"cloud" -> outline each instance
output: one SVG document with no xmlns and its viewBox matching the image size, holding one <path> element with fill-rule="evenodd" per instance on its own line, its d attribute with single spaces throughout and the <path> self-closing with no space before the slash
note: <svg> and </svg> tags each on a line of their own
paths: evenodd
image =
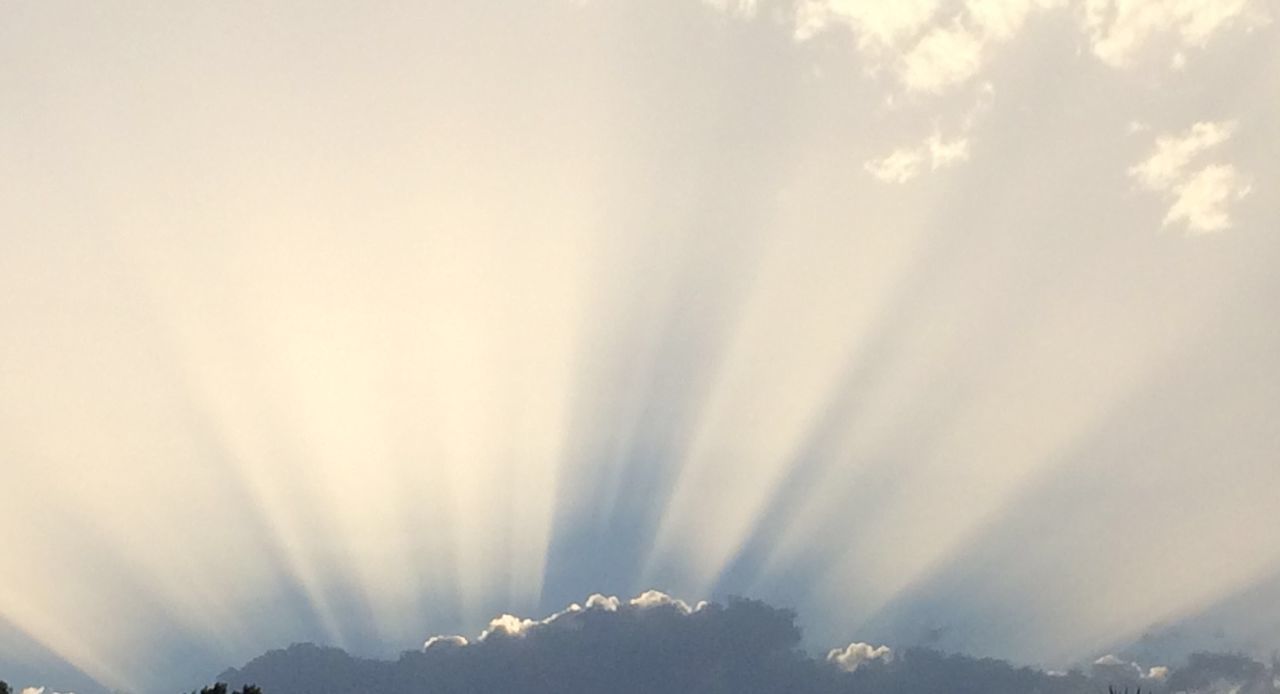
<svg viewBox="0 0 1280 694">
<path fill-rule="evenodd" d="M 1194 653 L 1189 656 L 1185 665 L 1175 669 L 1166 676 L 1167 691 L 1197 694 L 1237 694 L 1270 693 L 1279 690 L 1275 682 L 1277 671 L 1275 665 L 1270 668 L 1243 655 L 1214 653 Z"/>
<path fill-rule="evenodd" d="M 1249 0 L 1084 0 L 1085 28 L 1089 36 L 1093 53 L 1104 62 L 1114 67 L 1125 67 L 1131 64 L 1140 50 L 1155 36 L 1165 34 L 1174 36 L 1184 47 L 1203 47 L 1213 35 L 1230 26 L 1256 27 L 1267 22 L 1267 16 L 1258 4 Z"/>
<path fill-rule="evenodd" d="M 507 614 L 503 614 L 491 620 L 486 628 L 477 637 L 476 642 L 483 642 L 494 636 L 523 637 L 534 630 L 555 625 L 566 618 L 584 612 L 616 612 L 622 608 L 622 601 L 615 596 L 593 594 L 586 600 L 585 607 L 575 603 L 541 620 L 534 620 Z M 683 615 L 689 615 L 705 609 L 709 603 L 703 601 L 691 606 L 686 602 L 656 590 L 649 590 L 626 602 L 626 606 L 635 611 L 659 610 L 667 608 Z M 447 636 L 428 639 L 423 650 L 446 639 L 453 645 L 462 646 L 471 645 L 465 637 Z"/>
<path fill-rule="evenodd" d="M 944 140 L 940 132 L 935 131 L 926 141 L 932 170 L 935 170 L 965 161 L 969 158 L 969 141 L 967 137 L 959 137 L 949 140 Z"/>
<path fill-rule="evenodd" d="M 698 603 L 694 606 L 655 590 L 628 601 L 596 595 L 586 601 L 587 607 L 574 604 L 541 620 L 504 615 L 492 620 L 483 638 L 468 642 L 460 637 L 430 638 L 424 650 L 407 652 L 396 662 L 357 659 L 339 649 L 300 645 L 267 653 L 240 669 L 224 672 L 219 679 L 237 686 L 255 682 L 271 694 L 322 693 L 374 689 L 391 694 L 415 692 L 512 691 L 566 694 L 607 691 L 616 693 L 702 691 L 768 692 L 787 690 L 789 684 L 815 685 L 832 670 L 797 650 L 800 637 L 793 612 L 750 600 L 732 598 L 725 604 Z"/>
<path fill-rule="evenodd" d="M 973 25 L 985 35 L 993 39 L 1004 40 L 1011 38 L 1022 28 L 1032 11 L 1051 9 L 1065 4 L 1065 0 L 966 0 L 965 9 Z"/>
<path fill-rule="evenodd" d="M 939 0 L 904 0 L 888 3 L 877 0 L 803 0 L 797 5 L 796 37 L 802 40 L 835 26 L 852 29 L 862 49 L 874 51 L 894 47 L 901 41 L 918 33 L 933 17 L 940 5 Z"/>
<path fill-rule="evenodd" d="M 618 610 L 620 606 L 619 598 L 612 596 L 607 597 L 598 593 L 589 596 L 586 602 L 587 609 L 599 609 L 612 612 Z"/>
<path fill-rule="evenodd" d="M 1131 684 L 1141 686 L 1149 690 L 1162 684 L 1168 679 L 1171 669 L 1167 666 L 1154 666 L 1145 668 L 1136 662 L 1130 661 L 1113 654 L 1107 654 L 1095 660 L 1092 665 L 1092 674 L 1095 680 L 1116 684 L 1125 685 Z"/>
<path fill-rule="evenodd" d="M 465 637 L 456 635 L 446 635 L 442 636 L 433 636 L 427 639 L 423 646 L 423 651 L 428 650 L 434 647 L 462 647 L 468 645 L 469 641 Z"/>
<path fill-rule="evenodd" d="M 906 0 L 889 3 L 870 0 L 802 0 L 795 6 L 794 37 L 802 41 L 832 29 L 850 30 L 873 73 L 895 67 L 900 83 L 908 92 L 937 93 L 973 78 L 982 70 L 992 47 L 1015 38 L 1033 13 L 1068 6 L 1067 0 L 967 0 L 956 10 L 935 0 Z M 1250 29 L 1267 24 L 1271 18 L 1258 0 L 1085 0 L 1079 5 L 1080 26 L 1094 55 L 1113 68 L 1129 67 L 1139 52 L 1157 36 L 1172 35 L 1180 48 L 1170 53 L 1167 63 L 1174 72 L 1184 70 L 1188 60 L 1185 49 L 1204 47 L 1215 34 L 1234 26 Z M 703 0 L 727 14 L 751 17 L 757 13 L 757 3 L 751 0 Z"/>
<path fill-rule="evenodd" d="M 61 567 L 0 577 L 0 611 L 35 649 L 0 648 L 0 671 L 64 690 L 94 677 L 106 686 L 178 691 L 166 683 L 295 640 L 321 640 L 372 655 L 421 645 L 430 632 L 477 635 L 498 611 L 516 612 L 488 641 L 515 647 L 538 639 L 513 607 L 605 586 L 667 585 L 688 596 L 761 588 L 811 615 L 824 648 L 854 640 L 844 628 L 879 613 L 885 630 L 856 635 L 879 644 L 919 630 L 895 616 L 926 606 L 954 628 L 942 644 L 1054 663 L 1160 616 L 1186 613 L 1232 589 L 1278 550 L 1256 519 L 1268 510 L 1278 349 L 1266 327 L 1276 235 L 1224 234 L 1192 283 L 1179 257 L 1138 241 L 1115 183 L 1165 128 L 1180 130 L 1226 103 L 1256 145 L 1249 158 L 1214 160 L 1228 145 L 1196 155 L 1147 211 L 1151 228 L 1185 197 L 1169 233 L 1226 215 L 1243 229 L 1246 217 L 1204 167 L 1231 163 L 1255 183 L 1246 204 L 1259 227 L 1273 226 L 1273 42 L 1252 41 L 1200 67 L 1192 48 L 1184 85 L 1112 70 L 1091 55 L 1071 11 L 1036 2 L 814 2 L 832 34 L 796 44 L 788 1 L 760 3 L 751 23 L 684 0 L 540 3 L 497 14 L 489 3 L 380 3 L 355 14 L 221 2 L 180 18 L 159 2 L 70 23 L 55 3 L 2 4 L 18 109 L 0 130 L 6 175 L 0 407 L 21 437 L 5 437 L 0 487 L 26 489 L 0 539 L 18 565 Z M 1094 564 L 1062 566 L 1079 524 L 1027 522 L 1022 500 L 1092 479 L 1093 462 L 1130 475 L 1090 499 L 1111 513 Z M 904 60 L 941 27 L 982 43 L 980 72 L 952 90 L 903 94 Z M 1223 571 L 1177 573 L 1168 538 L 1221 549 Z M 963 129 L 959 112 L 985 77 L 999 81 L 1000 98 L 981 128 Z M 1052 528 L 1034 557 L 1014 550 L 985 562 L 967 546 Z M 1157 466 L 1170 508 L 1117 510 Z M 1152 587 L 1100 569 L 1119 556 L 1169 578 Z M 940 173 L 903 200 L 879 187 Z M 1108 147 L 1132 116 L 1157 127 Z M 999 613 L 974 608 L 989 592 L 1009 601 Z M 629 603 L 604 596 L 594 607 L 626 614 Z M 1206 485 L 1194 457 L 1222 467 Z M 1069 620 L 1043 617 L 1066 604 L 1079 606 Z M 716 3 L 740 16 L 749 3 Z"/>
<path fill-rule="evenodd" d="M 1154 150 L 1147 159 L 1129 169 L 1129 174 L 1150 190 L 1165 190 L 1182 178 L 1188 164 L 1199 154 L 1229 140 L 1235 129 L 1234 121 L 1218 122 L 1197 122 L 1181 134 L 1160 136 L 1156 141 Z"/>
<path fill-rule="evenodd" d="M 455 636 L 431 638 L 423 650 L 407 652 L 394 662 L 356 658 L 339 649 L 303 644 L 270 652 L 218 677 L 234 687 L 255 682 L 270 694 L 328 694 L 371 690 L 391 694 L 486 692 L 521 692 L 525 694 L 648 694 L 684 692 L 847 694 L 851 692 L 911 692 L 915 694 L 952 694 L 957 691 L 990 694 L 1095 694 L 1111 685 L 1139 685 L 1153 694 L 1243 691 L 1273 693 L 1261 685 L 1274 675 L 1265 665 L 1241 656 L 1198 654 L 1184 668 L 1142 667 L 1115 654 L 1098 657 L 1088 675 L 1078 670 L 1050 672 L 1016 667 L 1005 661 L 944 654 L 931 649 L 908 648 L 900 653 L 889 646 L 857 642 L 828 651 L 824 659 L 811 657 L 798 647 L 802 637 L 793 612 L 753 600 L 732 598 L 725 603 L 698 603 L 696 607 L 658 591 L 649 591 L 629 601 L 598 594 L 539 620 L 503 615 L 493 620 L 487 632 L 498 637 L 471 641 Z"/>
<path fill-rule="evenodd" d="M 1234 166 L 1226 164 L 1214 164 L 1205 167 L 1174 187 L 1175 200 L 1164 219 L 1164 226 L 1184 221 L 1190 234 L 1203 234 L 1223 231 L 1231 226 L 1229 208 L 1232 203 L 1246 197 L 1252 189 L 1246 177 L 1240 174 Z"/>
<path fill-rule="evenodd" d="M 1230 205 L 1247 196 L 1251 189 L 1249 179 L 1230 164 L 1212 163 L 1191 172 L 1191 164 L 1202 154 L 1226 142 L 1236 129 L 1233 121 L 1218 122 L 1198 122 L 1182 133 L 1157 137 L 1153 151 L 1145 160 L 1129 168 L 1128 174 L 1146 189 L 1168 194 L 1173 201 L 1163 221 L 1164 226 L 1184 224 L 1189 234 L 1203 234 L 1223 231 L 1231 226 Z"/>
<path fill-rule="evenodd" d="M 683 601 L 656 590 L 649 590 L 634 598 L 629 601 L 630 606 L 641 609 L 650 609 L 662 607 L 673 607 L 686 615 L 704 608 L 707 603 L 701 602 L 693 607 Z M 614 605 L 618 599 L 613 597 Z"/>
<path fill-rule="evenodd" d="M 886 183 L 906 183 L 919 175 L 927 161 L 930 170 L 935 171 L 965 161 L 969 158 L 969 139 L 963 135 L 950 139 L 945 139 L 940 132 L 935 131 L 916 146 L 899 148 L 882 158 L 870 160 L 864 163 L 864 169 L 876 178 Z"/>
<path fill-rule="evenodd" d="M 982 40 L 957 22 L 950 26 L 934 28 L 919 41 L 903 58 L 902 82 L 910 91 L 939 92 L 950 86 L 964 82 L 976 75 L 981 67 Z"/>
<path fill-rule="evenodd" d="M 900 85 L 909 92 L 937 94 L 971 79 L 981 71 L 991 47 L 1011 39 L 1019 32 L 1032 12 L 1054 8 L 1064 4 L 1063 0 L 969 0 L 957 11 L 943 11 L 938 0 L 916 0 L 889 3 L 858 0 L 804 0 L 796 10 L 796 39 L 803 40 L 834 27 L 851 30 L 863 55 L 869 60 L 875 73 L 891 68 L 896 71 Z"/>
<path fill-rule="evenodd" d="M 1092 665 L 1092 671 L 1095 678 L 1113 681 L 1123 682 L 1142 678 L 1142 669 L 1135 663 L 1127 661 L 1113 654 L 1107 654 L 1095 660 Z"/>
<path fill-rule="evenodd" d="M 488 628 L 481 632 L 478 640 L 483 641 L 487 638 L 496 634 L 511 636 L 521 636 L 538 623 L 531 620 L 518 618 L 509 614 L 504 614 L 490 621 Z"/>
<path fill-rule="evenodd" d="M 914 178 L 918 175 L 924 156 L 919 147 L 899 148 L 882 158 L 869 160 L 864 165 L 865 170 L 881 181 L 892 183 L 904 183 Z"/>
<path fill-rule="evenodd" d="M 862 663 L 874 661 L 892 662 L 893 658 L 893 651 L 887 646 L 873 646 L 867 643 L 855 642 L 842 649 L 833 649 L 827 653 L 826 660 L 846 672 L 855 672 Z"/>
</svg>

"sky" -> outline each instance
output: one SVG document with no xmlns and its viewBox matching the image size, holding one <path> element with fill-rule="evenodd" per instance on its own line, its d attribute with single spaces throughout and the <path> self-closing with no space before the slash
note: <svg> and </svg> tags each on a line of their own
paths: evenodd
<svg viewBox="0 0 1280 694">
<path fill-rule="evenodd" d="M 0 1 L 0 646 L 0 674 L 18 686 L 147 692 L 176 690 L 275 647 L 306 640 L 379 656 L 419 647 L 430 634 L 477 633 L 497 614 L 544 615 L 594 593 L 636 595 L 653 587 L 692 602 L 738 594 L 796 608 L 809 643 L 918 644 L 1054 667 L 1127 651 L 1155 657 L 1218 645 L 1264 655 L 1280 647 L 1280 320 L 1280 26 L 1277 0 L 529 0 L 525 2 L 80 2 Z"/>
</svg>

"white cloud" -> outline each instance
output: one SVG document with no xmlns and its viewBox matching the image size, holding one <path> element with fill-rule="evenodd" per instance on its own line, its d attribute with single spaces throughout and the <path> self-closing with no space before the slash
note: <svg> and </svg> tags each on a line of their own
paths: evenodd
<svg viewBox="0 0 1280 694">
<path fill-rule="evenodd" d="M 1167 62 L 1175 72 L 1184 69 L 1189 58 L 1183 49 L 1204 47 L 1213 36 L 1230 27 L 1250 29 L 1267 24 L 1271 18 L 1263 0 L 1082 0 L 1078 3 L 1061 0 L 965 0 L 957 11 L 945 10 L 940 0 L 799 0 L 795 10 L 795 39 L 804 40 L 835 27 L 852 31 L 860 50 L 872 58 L 873 71 L 896 65 L 900 69 L 903 86 L 916 91 L 935 91 L 970 78 L 980 70 L 986 49 L 1016 36 L 1034 12 L 1070 6 L 1080 8 L 1082 29 L 1093 53 L 1109 66 L 1124 67 L 1130 65 L 1140 51 L 1156 37 L 1169 36 L 1177 43 Z M 725 13 L 750 17 L 758 12 L 758 0 L 702 0 Z"/>
<path fill-rule="evenodd" d="M 585 603 L 588 610 L 595 609 L 612 612 L 617 611 L 620 606 L 620 600 L 615 596 L 605 596 L 599 593 L 590 595 Z"/>
<path fill-rule="evenodd" d="M 998 40 L 1006 40 L 1013 37 L 1022 27 L 1032 11 L 1048 9 L 1064 5 L 1066 0 L 966 0 L 965 10 L 973 26 L 985 36 Z"/>
<path fill-rule="evenodd" d="M 456 635 L 445 635 L 441 636 L 434 636 L 427 639 L 423 646 L 424 651 L 436 646 L 449 646 L 458 647 L 467 646 L 469 643 L 465 637 Z"/>
<path fill-rule="evenodd" d="M 897 0 L 893 3 L 879 0 L 802 0 L 797 7 L 796 36 L 802 40 L 821 32 L 834 25 L 847 27 L 853 30 L 861 48 L 871 50 L 892 47 L 918 33 L 933 17 L 939 6 L 939 0 Z"/>
<path fill-rule="evenodd" d="M 934 28 L 903 58 L 902 82 L 909 90 L 924 92 L 939 92 L 950 86 L 964 82 L 976 75 L 980 68 L 983 42 L 960 23 L 956 22 L 950 26 Z"/>
<path fill-rule="evenodd" d="M 1223 231 L 1231 226 L 1229 208 L 1232 203 L 1246 196 L 1250 190 L 1249 180 L 1232 165 L 1219 163 L 1208 164 L 1192 173 L 1189 169 L 1196 157 L 1228 140 L 1236 127 L 1232 122 L 1198 122 L 1179 135 L 1165 135 L 1157 138 L 1153 152 L 1148 158 L 1128 170 L 1128 174 L 1149 190 L 1168 193 L 1174 200 L 1163 221 L 1165 226 L 1183 222 L 1191 235 Z"/>
<path fill-rule="evenodd" d="M 703 601 L 692 607 L 687 603 L 656 590 L 649 590 L 630 600 L 628 605 L 640 609 L 649 609 L 666 606 L 673 606 L 683 613 L 688 614 L 699 611 L 705 607 L 707 603 Z"/>
<path fill-rule="evenodd" d="M 483 642 L 495 634 L 510 637 L 522 637 L 539 628 L 552 625 L 565 616 L 590 611 L 618 612 L 623 603 L 618 597 L 593 594 L 585 601 L 585 607 L 575 603 L 540 620 L 528 619 L 509 614 L 503 614 L 491 620 L 488 625 L 478 636 L 476 642 Z M 709 604 L 703 600 L 692 606 L 686 602 L 656 590 L 649 590 L 627 601 L 627 606 L 637 610 L 644 610 L 670 606 L 687 615 L 703 610 Z M 439 646 L 465 647 L 470 643 L 465 637 L 453 635 L 429 637 L 424 643 L 423 650 Z"/>
<path fill-rule="evenodd" d="M 1230 204 L 1247 196 L 1251 188 L 1248 180 L 1230 164 L 1212 164 L 1202 169 L 1174 187 L 1175 202 L 1169 210 L 1164 220 L 1165 225 L 1184 221 L 1190 234 L 1201 234 L 1222 231 L 1232 226 L 1228 210 Z"/>
<path fill-rule="evenodd" d="M 1170 673 L 1170 669 L 1166 666 L 1156 666 L 1151 668 L 1150 668 L 1144 678 L 1159 681 L 1165 681 L 1168 677 Z"/>
<path fill-rule="evenodd" d="M 1085 24 L 1094 54 L 1105 63 L 1117 67 L 1129 66 L 1139 50 L 1153 37 L 1162 34 L 1171 34 L 1187 47 L 1203 47 L 1217 31 L 1233 25 L 1257 26 L 1266 22 L 1267 17 L 1260 7 L 1250 0 L 1084 0 Z"/>
<path fill-rule="evenodd" d="M 1181 135 L 1167 135 L 1157 138 L 1154 151 L 1147 159 L 1129 169 L 1129 173 L 1148 189 L 1165 190 L 1181 179 L 1187 166 L 1195 156 L 1228 140 L 1234 131 L 1235 125 L 1231 122 L 1197 122 Z"/>
<path fill-rule="evenodd" d="M 968 160 L 969 156 L 969 139 L 963 136 L 950 140 L 944 140 L 940 132 L 935 131 L 926 141 L 930 157 L 931 169 L 935 170 Z"/>
<path fill-rule="evenodd" d="M 940 132 L 936 130 L 917 146 L 899 148 L 884 157 L 870 160 L 864 163 L 864 169 L 883 182 L 892 183 L 906 183 L 919 175 L 926 161 L 930 170 L 935 171 L 967 160 L 969 156 L 969 139 L 963 135 L 952 139 L 945 139 Z"/>
<path fill-rule="evenodd" d="M 877 647 L 866 643 L 857 642 L 849 644 L 845 649 L 833 649 L 827 655 L 827 661 L 847 672 L 852 672 L 858 669 L 862 664 L 873 661 L 891 662 L 893 658 L 892 648 L 882 645 Z"/>
<path fill-rule="evenodd" d="M 923 155 L 919 148 L 899 148 L 883 158 L 870 160 L 864 163 L 864 168 L 875 177 L 882 181 L 892 183 L 904 183 L 916 177 L 920 171 Z"/>
<path fill-rule="evenodd" d="M 937 93 L 973 78 L 981 70 L 988 47 L 1016 36 L 1032 12 L 1064 5 L 1066 0 L 967 0 L 958 12 L 941 13 L 938 0 L 904 0 L 892 3 L 869 0 L 803 0 L 796 9 L 796 39 L 803 40 L 835 26 L 847 28 L 854 34 L 859 48 L 868 59 L 874 74 L 889 68 L 895 71 L 902 86 L 911 92 Z"/>
<path fill-rule="evenodd" d="M 507 636 L 521 636 L 540 623 L 534 620 L 524 619 L 508 614 L 504 614 L 491 620 L 487 628 L 479 635 L 478 640 L 483 641 L 495 634 L 500 633 Z"/>
</svg>

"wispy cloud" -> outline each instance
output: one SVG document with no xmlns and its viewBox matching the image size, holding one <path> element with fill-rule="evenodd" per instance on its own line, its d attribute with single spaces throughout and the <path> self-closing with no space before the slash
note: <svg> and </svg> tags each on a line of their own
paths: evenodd
<svg viewBox="0 0 1280 694">
<path fill-rule="evenodd" d="M 1100 60 L 1114 67 L 1128 67 L 1147 44 L 1162 35 L 1171 36 L 1183 47 L 1204 47 L 1213 36 L 1230 27 L 1237 26 L 1247 29 L 1263 25 L 1270 20 L 1264 6 L 1255 0 L 1084 0 L 1085 28 L 1089 34 L 1092 51 Z M 1176 69 L 1185 64 L 1186 56 L 1180 51 L 1175 51 L 1170 59 Z"/>
<path fill-rule="evenodd" d="M 1236 127 L 1234 121 L 1198 122 L 1180 134 L 1163 135 L 1157 138 L 1152 153 L 1145 160 L 1129 168 L 1129 175 L 1145 188 L 1169 195 L 1172 203 L 1163 221 L 1163 225 L 1183 224 L 1190 234 L 1203 234 L 1221 231 L 1231 227 L 1230 208 L 1233 203 L 1247 196 L 1251 188 L 1250 181 L 1231 164 L 1211 163 L 1197 168 L 1192 166 L 1202 155 L 1225 142 L 1231 137 Z"/>
</svg>

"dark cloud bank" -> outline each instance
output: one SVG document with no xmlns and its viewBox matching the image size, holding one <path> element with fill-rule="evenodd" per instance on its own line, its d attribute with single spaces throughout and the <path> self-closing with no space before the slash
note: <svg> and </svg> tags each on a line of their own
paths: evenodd
<svg viewBox="0 0 1280 694">
<path fill-rule="evenodd" d="M 538 622 L 505 617 L 495 621 L 479 639 L 469 642 L 459 637 L 432 638 L 421 651 L 406 652 L 395 662 L 355 657 L 339 649 L 305 644 L 270 652 L 218 678 L 234 687 L 257 683 L 269 694 L 330 694 L 368 692 L 389 694 L 510 692 L 560 694 L 610 693 L 621 694 L 701 692 L 817 694 L 852 693 L 954 694 L 1107 692 L 1108 686 L 1139 687 L 1154 694 L 1184 692 L 1277 693 L 1280 668 L 1239 655 L 1195 654 L 1178 668 L 1143 667 L 1109 656 L 1087 668 L 1059 674 L 1014 665 L 1002 660 L 974 658 L 919 648 L 896 652 L 859 643 L 834 649 L 823 659 L 800 650 L 801 633 L 793 612 L 750 599 L 729 599 L 726 604 L 704 604 L 694 608 L 652 592 L 661 599 L 622 601 L 594 596 L 583 609 L 576 606 Z"/>
</svg>

